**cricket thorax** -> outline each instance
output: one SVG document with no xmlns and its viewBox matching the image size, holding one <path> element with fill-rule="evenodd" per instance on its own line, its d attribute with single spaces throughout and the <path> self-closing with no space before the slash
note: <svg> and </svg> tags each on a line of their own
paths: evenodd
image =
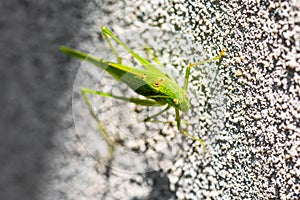
<svg viewBox="0 0 300 200">
<path fill-rule="evenodd" d="M 167 78 L 161 78 L 154 81 L 152 85 L 156 88 L 159 94 L 160 95 L 165 97 L 164 100 L 165 100 L 167 104 L 171 105 L 171 106 L 180 110 L 183 112 L 187 112 L 189 110 L 190 104 L 189 106 L 189 101 L 186 94 L 183 91 L 178 85 L 173 83 L 173 81 Z"/>
</svg>

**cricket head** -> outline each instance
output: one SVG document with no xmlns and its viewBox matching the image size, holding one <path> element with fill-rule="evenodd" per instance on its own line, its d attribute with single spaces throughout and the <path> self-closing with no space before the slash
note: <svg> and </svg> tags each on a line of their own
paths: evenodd
<svg viewBox="0 0 300 200">
<path fill-rule="evenodd" d="M 189 100 L 187 94 L 183 94 L 181 95 L 177 95 L 177 98 L 175 98 L 172 100 L 173 106 L 174 107 L 178 109 L 183 112 L 188 112 L 189 108 L 190 110 L 190 105 Z"/>
</svg>

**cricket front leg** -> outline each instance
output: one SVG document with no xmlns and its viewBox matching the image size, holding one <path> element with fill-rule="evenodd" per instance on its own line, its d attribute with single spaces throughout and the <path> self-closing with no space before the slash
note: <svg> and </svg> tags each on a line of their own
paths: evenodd
<svg viewBox="0 0 300 200">
<path fill-rule="evenodd" d="M 199 62 L 195 63 L 192 63 L 187 66 L 185 74 L 184 85 L 183 89 L 187 94 L 188 89 L 188 85 L 190 73 L 192 67 L 205 64 L 206 63 L 208 63 L 214 61 L 219 61 L 225 54 L 226 49 L 223 49 L 219 54 L 219 55 L 213 58 Z"/>
<path fill-rule="evenodd" d="M 205 142 L 201 139 L 193 136 L 194 135 L 189 134 L 188 131 L 183 130 L 183 128 L 181 126 L 181 119 L 180 114 L 178 109 L 175 109 L 176 115 L 176 119 L 178 130 L 184 135 L 198 142 L 202 145 L 203 150 L 203 154 L 205 154 L 206 150 L 206 146 Z"/>
</svg>

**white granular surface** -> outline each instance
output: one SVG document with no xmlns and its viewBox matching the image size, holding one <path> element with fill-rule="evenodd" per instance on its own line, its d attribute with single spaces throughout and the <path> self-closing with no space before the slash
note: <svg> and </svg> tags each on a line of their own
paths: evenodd
<svg viewBox="0 0 300 200">
<path fill-rule="evenodd" d="M 99 42 L 100 27 L 106 25 L 118 35 L 125 35 L 129 31 L 137 32 L 153 26 L 172 31 L 178 31 L 205 50 L 206 55 L 199 55 L 194 52 L 188 53 L 188 48 L 184 45 L 174 42 L 172 47 L 166 41 L 166 46 L 156 47 L 167 50 L 162 54 L 164 61 L 174 63 L 178 76 L 182 76 L 186 64 L 217 55 L 220 50 L 226 48 L 226 56 L 222 61 L 221 65 L 211 64 L 200 66 L 192 70 L 190 81 L 192 90 L 197 94 L 192 101 L 192 110 L 184 118 L 190 124 L 190 131 L 200 136 L 207 143 L 207 151 L 204 156 L 200 145 L 178 134 L 173 135 L 177 130 L 175 126 L 165 127 L 162 132 L 168 136 L 146 139 L 124 140 L 123 146 L 146 152 L 145 154 L 138 154 L 139 159 L 125 160 L 121 152 L 110 165 L 113 169 L 107 168 L 96 160 L 79 141 L 66 152 L 72 157 L 65 161 L 67 167 L 56 170 L 61 174 L 61 179 L 53 179 L 49 193 L 53 190 L 64 193 L 64 199 L 299 199 L 300 194 L 300 102 L 300 3 L 296 1 L 283 2 L 253 1 L 185 1 L 181 0 L 167 1 L 104 1 L 98 0 L 90 4 L 90 15 L 83 29 L 91 32 L 91 41 L 84 41 L 78 48 L 92 50 Z M 161 119 L 174 120 L 174 112 L 171 111 Z M 101 110 L 110 109 L 109 103 L 103 103 Z M 184 52 L 191 60 L 180 60 Z M 130 161 L 134 169 L 122 166 Z M 127 45 L 137 45 L 131 39 Z M 171 149 L 167 146 L 173 147 L 169 154 L 164 152 Z M 131 124 L 123 123 L 122 127 L 127 127 Z M 81 119 L 88 117 L 86 112 Z M 168 145 L 158 140 L 164 140 Z M 135 112 L 134 106 L 131 112 Z M 79 128 L 85 130 L 84 126 Z"/>
</svg>

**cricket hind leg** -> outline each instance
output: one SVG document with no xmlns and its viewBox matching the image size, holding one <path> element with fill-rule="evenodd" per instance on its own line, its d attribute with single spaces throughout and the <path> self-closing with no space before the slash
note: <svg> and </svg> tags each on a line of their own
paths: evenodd
<svg viewBox="0 0 300 200">
<path fill-rule="evenodd" d="M 108 28 L 104 27 L 102 27 L 102 32 L 105 38 L 110 44 L 110 46 L 112 50 L 117 58 L 120 57 L 116 52 L 111 43 L 111 40 L 109 39 L 112 39 L 120 45 L 132 55 L 145 69 L 151 71 L 151 72 L 155 72 L 159 74 L 163 74 L 163 73 L 146 59 L 142 57 L 132 49 L 130 48 L 123 42 L 111 32 Z M 119 59 L 118 59 L 119 61 L 121 60 Z"/>
<path fill-rule="evenodd" d="M 199 142 L 202 146 L 203 152 L 204 155 L 206 151 L 206 145 L 204 141 L 203 140 L 188 133 L 188 131 L 183 130 L 183 129 L 181 125 L 181 119 L 180 114 L 178 109 L 175 109 L 176 117 L 177 127 L 182 134 L 194 140 L 195 141 Z"/>
<path fill-rule="evenodd" d="M 121 57 L 113 46 L 111 41 L 107 34 L 103 34 L 104 38 L 107 42 L 108 43 L 111 50 L 115 56 L 117 60 L 118 63 L 122 64 L 122 57 Z"/>
</svg>

